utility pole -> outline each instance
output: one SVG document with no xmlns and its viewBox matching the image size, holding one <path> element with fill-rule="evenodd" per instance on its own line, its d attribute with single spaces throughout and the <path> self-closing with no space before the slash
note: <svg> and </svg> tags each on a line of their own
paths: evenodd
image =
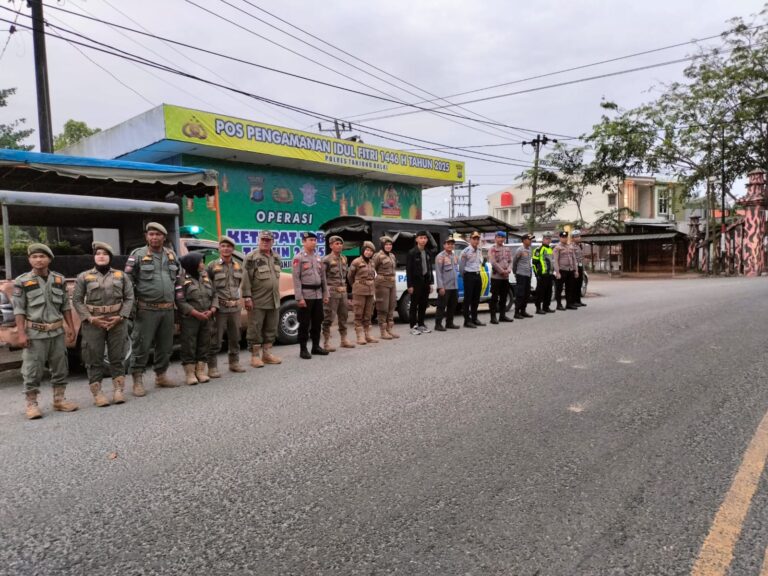
<svg viewBox="0 0 768 576">
<path fill-rule="evenodd" d="M 721 123 L 721 192 L 722 196 L 721 203 L 721 259 L 720 272 L 726 272 L 726 220 L 725 216 L 726 198 L 726 179 L 725 156 L 725 127 L 724 123 Z"/>
<path fill-rule="evenodd" d="M 455 190 L 455 186 L 451 185 L 450 199 L 449 204 L 449 217 L 452 218 L 454 217 L 454 212 Z"/>
<path fill-rule="evenodd" d="M 471 203 L 472 188 L 476 186 L 470 179 L 466 185 L 458 185 L 452 186 L 452 199 L 451 203 L 452 207 L 452 217 L 456 215 L 455 212 L 457 206 L 467 206 L 467 216 L 471 216 L 471 211 L 472 201 Z M 456 194 L 454 189 L 463 189 L 467 188 L 467 194 Z"/>
<path fill-rule="evenodd" d="M 330 132 L 335 133 L 337 139 L 342 139 L 341 132 L 348 132 L 352 131 L 352 127 L 351 123 L 347 122 L 340 121 L 335 119 L 333 128 L 323 128 L 322 123 L 318 123 L 318 128 L 320 132 Z"/>
<path fill-rule="evenodd" d="M 535 139 L 531 141 L 523 141 L 521 146 L 530 145 L 534 147 L 535 155 L 533 174 L 531 205 L 531 213 L 528 222 L 528 233 L 533 234 L 535 228 L 536 208 L 536 196 L 538 180 L 539 164 L 540 148 L 550 142 L 555 143 L 559 142 L 555 139 L 550 139 L 545 135 L 537 135 Z"/>
<path fill-rule="evenodd" d="M 44 153 L 53 153 L 53 141 L 47 63 L 43 10 L 42 0 L 27 0 L 31 9 L 33 30 L 33 39 L 37 94 L 38 117 L 40 144 L 40 151 Z"/>
</svg>

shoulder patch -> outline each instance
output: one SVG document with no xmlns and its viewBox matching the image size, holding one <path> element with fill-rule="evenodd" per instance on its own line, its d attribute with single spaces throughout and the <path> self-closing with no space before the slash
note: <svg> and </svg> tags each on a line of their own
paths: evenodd
<svg viewBox="0 0 768 576">
<path fill-rule="evenodd" d="M 36 280 L 28 280 L 23 283 L 24 288 L 25 287 L 35 286 L 38 285 L 38 281 Z"/>
<path fill-rule="evenodd" d="M 295 267 L 299 265 L 300 264 L 300 260 L 298 257 L 293 259 L 292 265 Z"/>
<path fill-rule="evenodd" d="M 184 281 L 184 286 L 188 286 L 188 285 L 192 284 L 192 280 L 188 279 Z"/>
<path fill-rule="evenodd" d="M 120 279 L 118 278 L 122 278 L 123 272 L 121 271 L 115 271 L 114 273 L 114 277 Z"/>
<path fill-rule="evenodd" d="M 57 284 L 63 284 L 64 279 L 62 276 L 58 275 L 54 276 L 54 283 Z"/>
<path fill-rule="evenodd" d="M 237 262 L 235 262 L 234 265 L 234 270 L 240 270 L 241 267 L 239 263 Z"/>
<path fill-rule="evenodd" d="M 86 273 L 84 277 L 84 278 L 86 281 L 90 281 L 97 280 L 98 279 L 96 275 Z"/>
<path fill-rule="evenodd" d="M 143 261 L 152 261 L 153 258 L 152 257 L 149 253 L 142 258 Z"/>
</svg>

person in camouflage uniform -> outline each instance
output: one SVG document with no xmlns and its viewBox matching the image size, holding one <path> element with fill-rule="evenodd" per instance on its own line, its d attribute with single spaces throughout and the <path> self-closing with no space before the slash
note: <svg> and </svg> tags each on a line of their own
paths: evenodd
<svg viewBox="0 0 768 576">
<path fill-rule="evenodd" d="M 323 257 L 323 262 L 329 293 L 329 301 L 324 307 L 324 315 L 322 327 L 323 339 L 323 348 L 331 353 L 337 349 L 331 345 L 331 327 L 334 321 L 338 319 L 338 329 L 341 340 L 341 347 L 354 349 L 355 345 L 347 339 L 348 310 L 347 283 L 348 262 L 346 256 L 342 252 L 344 244 L 343 239 L 339 236 L 331 236 L 328 242 L 332 252 Z"/>
<path fill-rule="evenodd" d="M 17 277 L 14 282 L 13 293 L 13 307 L 20 345 L 23 349 L 22 356 L 22 374 L 26 404 L 26 415 L 29 420 L 43 417 L 38 405 L 39 390 L 46 363 L 50 369 L 54 400 L 53 407 L 55 411 L 71 412 L 79 409 L 76 403 L 65 400 L 66 382 L 68 367 L 64 324 L 67 329 L 66 341 L 73 341 L 75 333 L 69 300 L 67 296 L 64 276 L 50 270 L 49 266 L 53 259 L 51 248 L 43 244 L 33 243 L 26 249 L 32 270 Z"/>
<path fill-rule="evenodd" d="M 179 259 L 185 274 L 180 275 L 176 288 L 176 304 L 181 314 L 181 359 L 187 385 L 209 382 L 210 378 L 207 374 L 207 364 L 211 338 L 211 320 L 218 308 L 218 296 L 206 272 L 202 253 L 192 252 Z"/>
<path fill-rule="evenodd" d="M 396 288 L 396 258 L 392 251 L 393 247 L 393 240 L 388 235 L 380 238 L 380 249 L 373 257 L 372 262 L 376 275 L 374 282 L 377 317 L 380 329 L 380 336 L 383 341 L 401 337 L 394 331 L 394 313 L 397 305 Z"/>
<path fill-rule="evenodd" d="M 81 320 L 81 349 L 89 380 L 90 389 L 94 397 L 94 403 L 100 407 L 108 406 L 110 402 L 102 391 L 102 381 L 104 377 L 104 359 L 105 345 L 108 354 L 109 368 L 113 384 L 113 403 L 120 404 L 124 402 L 125 358 L 128 341 L 128 320 L 133 311 L 134 303 L 134 295 L 131 281 L 125 273 L 111 267 L 110 263 L 114 253 L 112 247 L 106 243 L 97 241 L 92 243 L 95 267 L 83 272 L 76 278 L 73 295 L 73 305 Z"/>
</svg>

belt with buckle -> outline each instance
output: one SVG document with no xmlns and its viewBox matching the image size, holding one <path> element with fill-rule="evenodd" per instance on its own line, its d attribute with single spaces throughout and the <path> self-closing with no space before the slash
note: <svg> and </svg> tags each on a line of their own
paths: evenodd
<svg viewBox="0 0 768 576">
<path fill-rule="evenodd" d="M 219 301 L 221 306 L 226 308 L 230 308 L 237 307 L 239 304 L 239 300 L 235 299 L 236 300 L 224 300 L 220 299 Z"/>
<path fill-rule="evenodd" d="M 51 323 L 40 323 L 29 321 L 26 322 L 26 327 L 36 330 L 40 332 L 48 332 L 56 330 L 63 326 L 63 320 L 59 320 L 59 321 Z"/>
<path fill-rule="evenodd" d="M 113 304 L 115 305 L 104 306 L 86 305 L 86 307 L 90 313 L 95 314 L 108 314 L 120 311 L 122 304 Z"/>
<path fill-rule="evenodd" d="M 337 287 L 332 287 L 332 291 L 338 292 L 341 293 L 345 293 L 348 291 L 347 290 L 346 286 L 335 286 Z"/>
<path fill-rule="evenodd" d="M 138 305 L 139 309 L 160 310 L 164 310 L 173 309 L 175 303 L 169 302 L 155 303 L 151 303 L 140 301 L 139 300 Z"/>
</svg>

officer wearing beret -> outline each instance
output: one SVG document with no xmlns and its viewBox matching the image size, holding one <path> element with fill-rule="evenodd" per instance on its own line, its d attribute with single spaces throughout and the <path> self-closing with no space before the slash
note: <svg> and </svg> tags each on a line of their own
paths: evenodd
<svg viewBox="0 0 768 576">
<path fill-rule="evenodd" d="M 241 330 L 241 316 L 240 287 L 243 276 L 243 267 L 232 257 L 236 244 L 234 240 L 227 236 L 221 236 L 219 240 L 219 258 L 211 262 L 207 268 L 207 276 L 213 284 L 218 300 L 218 310 L 211 322 L 211 347 L 208 359 L 208 377 L 217 379 L 221 376 L 217 364 L 217 356 L 220 350 L 224 333 L 227 333 L 229 370 L 238 373 L 246 372 L 239 362 L 239 346 Z"/>
<path fill-rule="evenodd" d="M 322 260 L 329 292 L 329 302 L 324 305 L 322 329 L 323 335 L 323 348 L 330 352 L 337 350 L 331 344 L 331 327 L 334 321 L 338 319 L 338 329 L 341 339 L 341 347 L 348 348 L 354 348 L 355 344 L 347 339 L 348 311 L 347 283 L 348 263 L 347 257 L 342 253 L 344 242 L 340 236 L 334 235 L 329 238 L 328 243 L 332 253 L 325 255 Z"/>
<path fill-rule="evenodd" d="M 145 396 L 143 376 L 149 357 L 150 350 L 154 349 L 155 386 L 170 388 L 178 386 L 169 380 L 166 374 L 173 348 L 174 322 L 174 299 L 175 287 L 180 271 L 178 260 L 174 251 L 166 246 L 167 230 L 159 223 L 151 222 L 146 225 L 145 232 L 146 245 L 133 251 L 126 262 L 125 272 L 133 282 L 137 310 L 132 334 L 133 356 L 131 369 L 133 382 L 133 395 L 139 397 Z"/>
<path fill-rule="evenodd" d="M 280 258 L 272 251 L 273 235 L 269 230 L 262 230 L 259 235 L 259 244 L 257 249 L 247 254 L 243 265 L 245 269 L 241 284 L 241 291 L 248 316 L 247 343 L 252 352 L 251 367 L 262 367 L 266 364 L 280 364 L 282 360 L 270 352 L 276 338 L 280 303 L 280 278 L 282 267 Z"/>
<path fill-rule="evenodd" d="M 380 250 L 372 257 L 372 262 L 376 275 L 375 282 L 375 296 L 377 315 L 382 340 L 389 340 L 400 337 L 394 331 L 394 312 L 397 304 L 396 289 L 396 257 L 393 253 L 393 238 L 384 235 L 380 240 Z"/>
<path fill-rule="evenodd" d="M 125 273 L 111 267 L 111 260 L 114 254 L 112 247 L 107 243 L 96 241 L 92 243 L 95 267 L 78 275 L 75 282 L 73 296 L 73 305 L 81 320 L 81 349 L 89 380 L 89 385 L 96 405 L 100 407 L 109 406 L 109 401 L 102 391 L 102 382 L 104 375 L 104 353 L 106 345 L 113 388 L 113 403 L 119 404 L 124 402 L 125 367 L 124 363 L 128 336 L 128 319 L 132 313 L 134 305 L 134 293 L 131 281 Z"/>
<path fill-rule="evenodd" d="M 39 390 L 46 363 L 50 369 L 54 400 L 53 405 L 54 410 L 68 412 L 77 410 L 78 405 L 65 399 L 66 382 L 68 367 L 64 324 L 67 329 L 67 340 L 71 341 L 75 334 L 69 300 L 67 296 L 64 276 L 49 269 L 54 254 L 45 244 L 33 243 L 27 249 L 31 271 L 15 278 L 13 292 L 13 307 L 19 338 L 19 344 L 22 348 L 22 374 L 26 403 L 26 415 L 29 420 L 43 417 L 38 405 Z"/>
<path fill-rule="evenodd" d="M 294 257 L 292 264 L 292 271 L 294 292 L 299 308 L 298 312 L 300 355 L 301 359 L 311 359 L 311 355 L 328 355 L 327 351 L 320 346 L 320 339 L 323 316 L 323 305 L 329 303 L 329 293 L 322 258 L 316 254 L 317 236 L 312 232 L 303 232 L 302 237 L 303 250 Z M 311 354 L 306 345 L 311 335 L 312 345 Z"/>
</svg>

